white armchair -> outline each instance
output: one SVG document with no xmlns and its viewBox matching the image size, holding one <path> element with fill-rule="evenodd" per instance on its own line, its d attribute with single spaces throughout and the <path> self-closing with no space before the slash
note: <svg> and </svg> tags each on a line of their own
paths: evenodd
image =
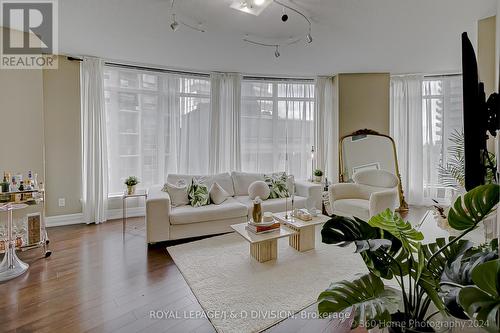
<svg viewBox="0 0 500 333">
<path fill-rule="evenodd" d="M 398 184 L 398 178 L 391 173 L 383 170 L 367 170 L 356 173 L 353 177 L 354 183 L 343 183 L 335 184 L 329 187 L 329 196 L 331 206 L 335 215 L 348 216 L 355 216 L 367 221 L 373 216 L 389 208 L 393 210 L 397 208 L 399 203 Z"/>
</svg>

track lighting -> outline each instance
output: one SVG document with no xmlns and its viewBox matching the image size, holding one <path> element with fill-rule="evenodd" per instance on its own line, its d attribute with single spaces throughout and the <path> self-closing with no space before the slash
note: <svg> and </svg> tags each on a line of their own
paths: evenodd
<svg viewBox="0 0 500 333">
<path fill-rule="evenodd" d="M 312 26 L 311 21 L 305 14 L 298 10 L 284 3 L 279 0 L 263 0 L 263 4 L 264 2 L 269 1 L 282 7 L 283 11 L 281 17 L 281 22 L 287 22 L 289 18 L 287 11 L 293 12 L 301 16 L 306 22 L 308 26 L 308 33 L 299 37 L 290 37 L 289 42 L 275 43 L 267 43 L 251 39 L 246 35 L 242 40 L 248 43 L 259 46 L 268 47 L 270 48 L 273 47 L 276 49 L 274 54 L 276 58 L 280 57 L 280 47 L 282 46 L 286 47 L 294 45 L 301 42 L 305 40 L 307 44 L 311 44 L 313 41 L 312 32 L 311 34 Z M 253 0 L 253 4 L 257 4 L 257 0 Z M 249 3 L 251 0 L 243 1 L 244 2 Z M 255 13 L 251 13 L 255 15 Z"/>
<path fill-rule="evenodd" d="M 179 27 L 179 23 L 177 22 L 175 18 L 175 14 L 173 14 L 172 17 L 172 23 L 170 24 L 170 28 L 175 32 L 178 28 Z"/>
<path fill-rule="evenodd" d="M 286 13 L 284 6 L 283 9 L 283 13 L 281 17 L 281 20 L 284 22 L 288 21 L 288 17 L 289 18 L 287 14 Z"/>
<path fill-rule="evenodd" d="M 308 44 L 309 42 L 309 44 L 312 43 L 313 39 L 310 31 L 306 36 L 306 40 Z"/>
<path fill-rule="evenodd" d="M 200 23 L 196 26 L 186 23 L 180 20 L 178 22 L 176 19 L 176 15 L 174 11 L 174 8 L 175 0 L 172 0 L 171 4 L 172 16 L 172 22 L 170 25 L 170 27 L 174 33 L 178 28 L 179 28 L 180 24 L 193 30 L 200 32 L 206 32 L 203 28 L 201 23 Z"/>
</svg>

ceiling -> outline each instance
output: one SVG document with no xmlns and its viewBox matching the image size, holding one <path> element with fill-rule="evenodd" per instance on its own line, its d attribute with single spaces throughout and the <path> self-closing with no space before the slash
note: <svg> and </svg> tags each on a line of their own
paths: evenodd
<svg viewBox="0 0 500 333">
<path fill-rule="evenodd" d="M 243 43 L 242 38 L 247 34 L 255 40 L 272 43 L 285 42 L 308 31 L 305 21 L 291 11 L 286 13 L 291 17 L 287 23 L 281 23 L 282 8 L 273 3 L 258 17 L 229 8 L 231 0 L 177 0 L 175 5 L 178 18 L 195 25 L 200 21 L 207 32 L 201 33 L 181 27 L 174 33 L 170 28 L 170 0 L 59 0 L 59 50 L 61 54 L 78 55 L 90 55 L 127 62 L 201 71 L 220 71 L 270 75 L 301 76 L 326 75 L 343 72 L 439 73 L 460 71 L 460 33 L 466 30 L 475 42 L 477 20 L 496 14 L 497 0 L 281 0 L 300 9 L 312 20 L 313 43 L 309 45 L 299 44 L 282 48 L 280 58 L 274 58 L 274 49 L 260 47 Z"/>
</svg>

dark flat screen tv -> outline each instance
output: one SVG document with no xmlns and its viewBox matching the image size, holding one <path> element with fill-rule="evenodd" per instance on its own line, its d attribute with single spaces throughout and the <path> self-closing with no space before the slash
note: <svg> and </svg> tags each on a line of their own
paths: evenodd
<svg viewBox="0 0 500 333">
<path fill-rule="evenodd" d="M 499 127 L 498 120 L 499 111 L 498 94 L 496 93 L 492 94 L 487 103 L 483 83 L 479 81 L 478 66 L 474 49 L 465 31 L 462 35 L 462 53 L 463 87 L 463 110 L 465 153 L 465 186 L 466 190 L 470 190 L 475 187 L 485 183 L 487 169 L 494 169 L 494 162 L 490 160 L 487 149 L 488 131 L 492 136 L 496 136 L 496 131 Z M 495 174 L 497 170 L 490 170 Z"/>
</svg>

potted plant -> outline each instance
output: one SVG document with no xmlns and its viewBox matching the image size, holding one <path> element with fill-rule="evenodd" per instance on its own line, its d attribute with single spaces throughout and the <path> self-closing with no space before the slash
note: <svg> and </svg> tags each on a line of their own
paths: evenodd
<svg viewBox="0 0 500 333">
<path fill-rule="evenodd" d="M 319 169 L 315 169 L 313 173 L 314 177 L 314 182 L 319 183 L 321 183 L 323 174 L 323 171 Z"/>
<path fill-rule="evenodd" d="M 431 244 L 422 244 L 423 234 L 413 228 L 409 222 L 405 222 L 399 215 L 388 210 L 371 218 L 368 222 L 355 218 L 335 216 L 324 225 L 321 233 L 323 243 L 345 246 L 354 243 L 370 272 L 352 281 L 342 281 L 334 283 L 318 297 L 318 310 L 321 315 L 351 310 L 353 328 L 361 325 L 366 328 L 383 327 L 390 332 L 435 332 L 433 321 L 438 314 L 445 318 L 474 319 L 489 332 L 499 332 L 500 300 L 500 261 L 498 257 L 498 240 L 476 247 L 463 238 L 494 212 L 499 201 L 499 185 L 489 184 L 475 188 L 456 200 L 449 213 L 448 220 L 449 225 L 461 233 L 456 237 L 450 237 L 448 241 L 441 237 Z M 396 281 L 398 288 L 391 288 L 384 284 L 383 280 Z M 439 323 L 445 328 L 450 321 L 443 321 Z"/>
<path fill-rule="evenodd" d="M 127 187 L 127 191 L 128 195 L 134 194 L 136 185 L 140 183 L 137 177 L 135 176 L 130 176 L 126 178 L 124 183 Z"/>
</svg>

